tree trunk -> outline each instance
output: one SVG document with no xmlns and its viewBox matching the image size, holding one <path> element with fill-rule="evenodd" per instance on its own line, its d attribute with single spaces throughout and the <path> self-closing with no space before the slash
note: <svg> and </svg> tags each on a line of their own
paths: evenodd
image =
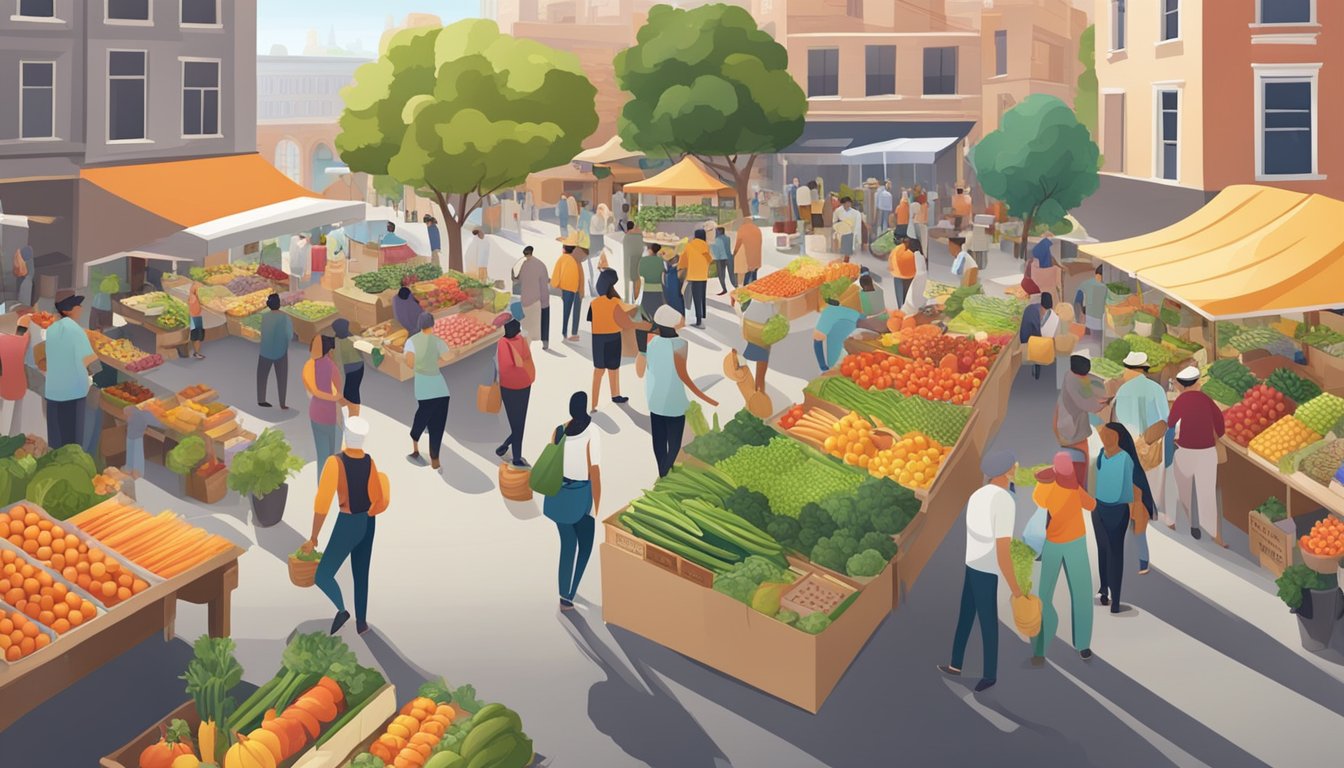
<svg viewBox="0 0 1344 768">
<path fill-rule="evenodd" d="M 462 230 L 462 224 L 453 216 L 448 214 L 447 210 L 443 210 L 443 222 L 445 226 L 448 252 L 448 268 L 457 271 L 462 271 L 463 261 Z"/>
<path fill-rule="evenodd" d="M 1027 257 L 1027 245 L 1029 234 L 1033 225 L 1035 214 L 1034 210 L 1024 218 L 1022 235 L 1017 246 L 1017 257 L 1024 261 Z"/>
<path fill-rule="evenodd" d="M 750 217 L 750 182 L 751 174 L 757 155 L 751 155 L 745 166 L 739 169 L 734 161 L 729 160 L 729 166 L 732 170 L 732 174 L 740 217 L 745 218 Z"/>
</svg>

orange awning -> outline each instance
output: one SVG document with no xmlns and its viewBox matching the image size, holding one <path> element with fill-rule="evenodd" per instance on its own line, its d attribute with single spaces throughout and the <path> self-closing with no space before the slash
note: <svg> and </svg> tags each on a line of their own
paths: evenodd
<svg viewBox="0 0 1344 768">
<path fill-rule="evenodd" d="M 663 195 L 692 195 L 707 196 L 733 193 L 733 189 L 712 175 L 703 168 L 693 158 L 687 157 L 668 169 L 646 180 L 625 184 L 623 190 L 628 193 Z"/>
<path fill-rule="evenodd" d="M 83 169 L 80 174 L 82 179 L 148 212 L 186 228 L 254 209 L 302 197 L 314 197 L 313 193 L 290 180 L 257 154 L 248 154 L 208 158 Z"/>
<path fill-rule="evenodd" d="M 1210 319 L 1276 315 L 1344 307 L 1344 245 L 1344 202 L 1327 197 L 1252 185 L 1235 185 L 1227 188 L 1193 215 L 1171 226 L 1146 235 L 1114 242 L 1083 245 L 1081 250 L 1128 273 Z"/>
</svg>

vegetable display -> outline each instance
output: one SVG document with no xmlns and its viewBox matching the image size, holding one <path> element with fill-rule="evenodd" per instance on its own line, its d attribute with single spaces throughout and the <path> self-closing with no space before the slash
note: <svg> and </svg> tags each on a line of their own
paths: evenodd
<svg viewBox="0 0 1344 768">
<path fill-rule="evenodd" d="M 1286 368 L 1278 368 L 1273 371 L 1265 381 L 1266 385 L 1278 391 L 1299 405 L 1309 402 L 1321 394 L 1320 388 L 1313 382 L 1301 376 Z"/>
<path fill-rule="evenodd" d="M 865 389 L 895 389 L 907 396 L 919 395 L 925 399 L 963 404 L 972 401 L 988 373 L 987 367 L 977 367 L 967 373 L 958 373 L 955 357 L 945 365 L 912 360 L 880 352 L 865 352 L 848 355 L 841 361 L 840 372 Z"/>
<path fill-rule="evenodd" d="M 45 517 L 35 508 L 18 503 L 8 513 L 8 520 L 0 515 L 0 523 L 6 523 L 10 534 L 8 540 L 43 565 L 62 575 L 66 580 L 91 594 L 106 606 L 111 607 L 148 588 L 148 583 L 124 568 L 121 562 Z M 55 608 L 55 619 L 66 618 L 66 611 Z"/>
<path fill-rule="evenodd" d="M 8 548 L 0 549 L 0 591 L 5 603 L 60 636 L 98 615 L 95 604 L 54 578 L 51 573 L 24 555 Z M 19 637 L 20 646 L 24 645 Z"/>
<path fill-rule="evenodd" d="M 1020 326 L 1025 304 L 1014 299 L 991 297 L 980 294 L 973 294 L 964 298 L 963 309 L 946 325 L 949 332 L 970 334 L 981 331 L 992 333 L 997 332 L 1016 332 Z"/>
<path fill-rule="evenodd" d="M 274 428 L 266 428 L 252 444 L 234 456 L 227 481 L 228 487 L 241 495 L 261 497 L 277 489 L 304 466 L 304 461 L 294 454 L 283 432 Z"/>
<path fill-rule="evenodd" d="M 900 434 L 918 430 L 945 445 L 952 445 L 958 440 L 972 413 L 970 408 L 950 403 L 930 401 L 920 397 L 902 397 L 896 390 L 865 390 L 847 377 L 820 377 L 807 387 L 817 397 L 858 413 L 877 424 L 887 427 Z"/>
<path fill-rule="evenodd" d="M 1301 470 L 1305 475 L 1322 486 L 1329 486 L 1333 478 L 1344 464 L 1344 440 L 1335 439 L 1314 452 L 1302 461 Z"/>
<path fill-rule="evenodd" d="M 1124 339 L 1117 339 L 1106 346 L 1104 353 L 1105 358 L 1116 363 L 1121 363 L 1131 350 L 1129 342 Z"/>
<path fill-rule="evenodd" d="M 1247 446 L 1253 439 L 1277 420 L 1294 412 L 1297 407 L 1279 391 L 1263 384 L 1253 387 L 1247 391 L 1241 402 L 1228 409 L 1224 414 L 1227 434 L 1242 446 Z"/>
<path fill-rule="evenodd" d="M 193 645 L 193 658 L 189 661 L 182 679 L 186 682 L 186 691 L 192 698 L 200 719 L 196 744 L 202 759 L 215 764 L 221 758 L 233 740 L 230 733 L 219 734 L 218 724 L 227 722 L 237 705 L 229 693 L 241 683 L 244 670 L 235 657 L 236 644 L 229 638 L 213 638 L 203 634 Z"/>
<path fill-rule="evenodd" d="M 766 445 L 777 433 L 757 417 L 744 409 L 739 412 L 720 429 L 711 429 L 691 442 L 686 448 L 687 453 L 709 464 L 714 464 L 734 454 L 741 448 L 748 445 L 757 446 Z"/>
<path fill-rule="evenodd" d="M 149 306 L 164 310 L 154 318 L 156 324 L 162 328 L 172 330 L 186 327 L 189 321 L 189 311 L 186 303 L 165 294 L 151 302 Z"/>
<path fill-rule="evenodd" d="M 1237 392 L 1234 388 L 1217 379 L 1208 379 L 1201 387 L 1201 391 L 1214 400 L 1225 405 L 1233 405 L 1241 400 L 1241 394 Z"/>
<path fill-rule="evenodd" d="M 949 354 L 955 360 L 957 372 L 967 373 L 979 368 L 987 369 L 1000 352 L 1007 339 L 1001 336 L 991 340 L 980 341 L 972 337 L 941 333 L 936 325 L 922 325 L 900 335 L 897 351 L 900 356 L 922 362 L 940 364 L 947 363 Z"/>
<path fill-rule="evenodd" d="M 1101 379 L 1108 380 L 1120 377 L 1125 370 L 1121 364 L 1112 360 L 1108 357 L 1100 357 L 1091 361 L 1091 372 Z"/>
<path fill-rule="evenodd" d="M 467 347 L 493 333 L 497 328 L 466 313 L 460 313 L 436 319 L 433 328 L 433 333 L 438 336 L 451 347 L 457 349 Z"/>
<path fill-rule="evenodd" d="M 1238 351 L 1243 353 L 1258 349 L 1268 348 L 1282 342 L 1289 341 L 1283 334 L 1268 328 L 1254 328 L 1243 330 L 1234 336 L 1228 338 L 1226 343 Z"/>
<path fill-rule="evenodd" d="M 226 287 L 236 296 L 240 297 L 264 291 L 268 294 L 272 291 L 272 286 L 269 280 L 254 274 L 238 276 L 229 281 Z"/>
<path fill-rule="evenodd" d="M 776 513 L 791 517 L 797 517 L 806 503 L 823 497 L 833 492 L 852 489 L 862 481 L 862 475 L 814 452 L 782 436 L 773 438 L 766 446 L 747 446 L 731 457 L 720 462 L 716 465 L 737 484 L 762 493 L 769 499 L 771 507 Z"/>
<path fill-rule="evenodd" d="M 635 535 L 716 573 L 726 572 L 733 564 L 752 554 L 772 560 L 782 567 L 787 564 L 783 556 L 783 549 L 773 537 L 738 516 L 702 499 L 683 499 L 679 506 L 670 498 L 653 492 L 634 502 L 631 511 L 621 514 L 618 521 Z"/>
<path fill-rule="evenodd" d="M 199 435 L 192 435 L 185 438 L 166 454 L 165 465 L 173 473 L 184 476 L 190 474 L 193 469 L 205 459 L 206 451 L 204 440 Z"/>
<path fill-rule="evenodd" d="M 37 459 L 32 466 L 34 471 L 27 478 L 23 497 L 44 509 L 50 515 L 58 520 L 66 520 L 103 500 L 94 485 L 94 479 L 98 474 L 93 458 L 76 444 L 69 444 L 48 453 Z M 28 464 L 20 463 L 18 468 L 25 468 Z"/>
<path fill-rule="evenodd" d="M 1208 368 L 1207 373 L 1211 380 L 1219 381 L 1237 393 L 1239 399 L 1244 393 L 1259 382 L 1249 369 L 1238 361 L 1230 359 L 1223 359 L 1214 362 Z"/>
<path fill-rule="evenodd" d="M 1344 398 L 1327 393 L 1323 393 L 1300 404 L 1294 415 L 1299 420 L 1318 434 L 1324 435 L 1330 432 L 1344 417 Z"/>
<path fill-rule="evenodd" d="M 308 300 L 301 300 L 290 306 L 284 307 L 283 311 L 299 319 L 309 321 L 318 321 L 337 313 L 334 303 Z"/>
<path fill-rule="evenodd" d="M 1254 509 L 1263 515 L 1272 523 L 1286 518 L 1287 514 L 1286 505 L 1275 496 L 1271 496 Z"/>
<path fill-rule="evenodd" d="M 421 685 L 415 698 L 404 706 L 370 747 L 370 751 L 356 755 L 350 764 L 350 768 L 471 768 L 524 768 L 534 760 L 533 741 L 523 732 L 521 718 L 516 712 L 501 704 L 479 702 L 474 687 L 467 685 L 450 691 L 447 684 L 440 680 Z"/>
<path fill-rule="evenodd" d="M 400 264 L 385 266 L 375 271 L 354 275 L 354 284 L 365 293 L 375 294 L 396 289 L 402 286 L 435 279 L 442 275 L 442 269 L 436 264 L 419 265 L 414 267 Z"/>
<path fill-rule="evenodd" d="M 167 727 L 160 726 L 162 734 L 160 740 L 143 749 L 138 762 L 140 768 L 176 768 L 179 758 L 193 755 L 193 750 L 189 742 L 190 728 L 184 720 L 174 718 Z"/>
<path fill-rule="evenodd" d="M 1140 352 L 1147 355 L 1149 369 L 1158 370 L 1177 360 L 1188 356 L 1183 350 L 1179 351 L 1174 350 L 1162 344 L 1136 334 L 1127 334 L 1124 338 L 1128 342 L 1131 352 Z"/>
<path fill-rule="evenodd" d="M 182 520 L 174 513 L 167 511 L 152 515 L 142 509 L 111 499 L 95 506 L 72 518 L 70 522 L 109 548 L 114 550 L 142 568 L 164 578 L 171 578 L 232 549 L 234 545 L 229 540 L 196 527 Z"/>
<path fill-rule="evenodd" d="M 1321 439 L 1321 435 L 1313 431 L 1294 416 L 1286 416 L 1266 428 L 1250 441 L 1249 446 L 1250 450 L 1275 464 L 1285 456 Z"/>
</svg>

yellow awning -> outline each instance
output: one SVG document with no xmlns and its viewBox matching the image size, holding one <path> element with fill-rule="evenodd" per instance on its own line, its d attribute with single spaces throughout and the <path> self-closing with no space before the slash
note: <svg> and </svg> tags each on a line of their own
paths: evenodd
<svg viewBox="0 0 1344 768">
<path fill-rule="evenodd" d="M 1083 245 L 1081 250 L 1128 273 L 1210 319 L 1274 315 L 1329 309 L 1344 305 L 1344 202 L 1320 195 L 1310 195 L 1254 185 L 1230 186 L 1193 215 L 1171 226 L 1146 235 L 1114 242 Z"/>
<path fill-rule="evenodd" d="M 719 180 L 700 166 L 694 159 L 687 157 L 668 169 L 646 180 L 625 184 L 623 190 L 628 193 L 663 195 L 709 196 L 732 193 L 733 189 Z"/>
<path fill-rule="evenodd" d="M 624 160 L 640 158 L 644 156 L 642 152 L 625 149 L 618 134 L 599 146 L 585 150 L 574 157 L 573 162 L 583 162 L 595 164 L 604 164 L 613 163 Z"/>
</svg>

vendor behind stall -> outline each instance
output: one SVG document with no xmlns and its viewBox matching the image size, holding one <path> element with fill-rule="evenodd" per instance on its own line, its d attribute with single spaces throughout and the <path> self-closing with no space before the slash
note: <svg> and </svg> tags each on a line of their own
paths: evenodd
<svg viewBox="0 0 1344 768">
<path fill-rule="evenodd" d="M 409 287 L 402 286 L 393 300 L 393 314 L 398 323 L 410 334 L 418 332 L 418 323 L 419 317 L 423 310 L 418 302 L 414 297 Z"/>
<path fill-rule="evenodd" d="M 844 354 L 844 341 L 856 328 L 862 316 L 857 310 L 840 305 L 838 297 L 832 296 L 826 299 L 827 306 L 820 313 L 814 334 L 814 349 L 820 369 L 824 372 L 829 370 L 836 365 Z"/>
<path fill-rule="evenodd" d="M 87 398 L 91 382 L 88 369 L 97 359 L 86 332 L 78 321 L 82 313 L 84 297 L 65 290 L 55 303 L 60 317 L 46 331 L 46 357 L 47 363 L 44 395 L 47 402 L 48 443 L 53 450 L 68 444 L 79 443 L 83 432 Z"/>
</svg>

